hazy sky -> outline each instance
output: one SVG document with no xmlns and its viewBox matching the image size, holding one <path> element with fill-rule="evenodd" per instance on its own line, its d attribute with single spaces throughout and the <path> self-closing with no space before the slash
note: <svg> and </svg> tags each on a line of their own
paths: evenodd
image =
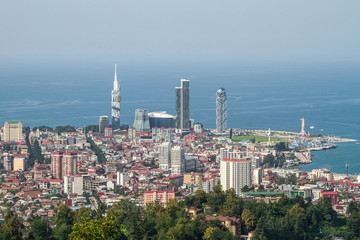
<svg viewBox="0 0 360 240">
<path fill-rule="evenodd" d="M 241 61 L 245 60 L 264 61 L 315 60 L 320 61 L 349 61 L 356 62 L 360 60 L 360 0 L 301 0 L 296 1 L 288 0 L 251 0 L 247 1 L 239 0 L 130 0 L 126 1 L 116 0 L 91 1 L 87 0 L 1 0 L 0 5 L 0 62 L 32 60 L 44 61 L 55 60 L 97 61 L 101 60 L 120 61 L 186 61 L 190 60 L 201 61 Z"/>
</svg>

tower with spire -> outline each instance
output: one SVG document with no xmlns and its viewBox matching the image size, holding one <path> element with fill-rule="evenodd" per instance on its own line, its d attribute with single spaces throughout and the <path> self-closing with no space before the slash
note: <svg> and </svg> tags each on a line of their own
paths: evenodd
<svg viewBox="0 0 360 240">
<path fill-rule="evenodd" d="M 115 67 L 114 84 L 113 89 L 111 93 L 112 101 L 111 106 L 112 104 L 112 114 L 111 112 L 112 120 L 112 129 L 115 130 L 119 130 L 120 128 L 120 103 L 121 99 L 120 92 L 120 85 L 117 79 L 117 70 L 116 65 L 115 63 Z"/>
</svg>

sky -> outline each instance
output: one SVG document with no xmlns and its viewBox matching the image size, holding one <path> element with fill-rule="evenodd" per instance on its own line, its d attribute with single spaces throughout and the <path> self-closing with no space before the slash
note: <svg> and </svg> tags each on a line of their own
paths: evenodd
<svg viewBox="0 0 360 240">
<path fill-rule="evenodd" d="M 83 62 L 94 63 L 103 62 L 136 64 L 150 62 L 184 62 L 200 64 L 202 62 L 227 63 L 252 61 L 265 62 L 330 62 L 360 62 L 360 0 L 335 0 L 304 0 L 300 1 L 284 0 L 229 0 L 225 1 L 213 0 L 130 0 L 126 1 L 120 0 L 93 1 L 87 0 L 12 0 L 10 1 L 0 1 L 0 65 L 16 66 L 24 62 L 40 63 L 45 62 Z"/>
</svg>

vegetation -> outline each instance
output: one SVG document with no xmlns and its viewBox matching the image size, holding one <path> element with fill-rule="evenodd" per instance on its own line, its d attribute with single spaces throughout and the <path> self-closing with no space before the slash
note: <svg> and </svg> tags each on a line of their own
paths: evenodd
<svg viewBox="0 0 360 240">
<path fill-rule="evenodd" d="M 206 214 L 212 215 L 236 217 L 241 220 L 242 235 L 254 230 L 253 240 L 266 239 L 328 239 L 332 236 L 342 237 L 346 239 L 360 239 L 360 223 L 359 204 L 350 202 L 349 209 L 350 217 L 338 217 L 332 207 L 329 199 L 321 199 L 316 206 L 300 197 L 289 199 L 284 195 L 276 202 L 246 202 L 234 192 L 234 188 L 223 192 L 219 184 L 209 194 L 200 189 L 193 195 L 185 197 L 184 201 L 170 200 L 165 207 L 155 202 L 149 204 L 143 208 L 127 200 L 122 200 L 112 206 L 104 217 L 104 209 L 91 210 L 86 207 L 74 212 L 64 205 L 59 207 L 56 217 L 52 220 L 34 216 L 29 219 L 30 225 L 30 230 L 24 230 L 19 218 L 8 210 L 5 216 L 5 221 L 0 228 L 0 238 L 7 239 L 22 239 L 23 234 L 28 239 L 170 239 L 239 239 L 239 236 L 233 236 L 219 220 L 213 220 L 205 221 L 205 214 L 200 214 L 195 218 L 191 218 L 186 212 L 186 207 L 193 207 L 203 209 L 207 207 Z"/>
<path fill-rule="evenodd" d="M 278 153 L 276 156 L 274 156 L 271 154 L 266 155 L 260 165 L 262 166 L 269 167 L 282 167 L 286 161 L 285 155 L 283 154 Z"/>
<path fill-rule="evenodd" d="M 245 141 L 260 142 L 268 142 L 268 137 L 266 136 L 260 136 L 248 135 L 246 136 L 232 136 L 232 138 L 231 138 L 233 142 Z M 270 140 L 274 142 L 284 141 L 285 140 L 284 138 L 276 137 L 270 137 Z"/>
<path fill-rule="evenodd" d="M 90 147 L 93 152 L 94 150 L 94 152 L 96 155 L 98 159 L 99 164 L 106 163 L 107 160 L 103 152 L 94 142 L 91 138 L 87 138 L 87 142 L 90 143 Z"/>
<path fill-rule="evenodd" d="M 289 149 L 288 144 L 284 142 L 278 142 L 280 143 L 276 143 L 274 147 L 274 148 L 277 152 L 284 151 L 288 151 Z"/>
<path fill-rule="evenodd" d="M 99 126 L 97 125 L 89 125 L 85 127 L 85 133 L 87 133 L 91 131 L 92 132 L 99 132 Z"/>
<path fill-rule="evenodd" d="M 39 127 L 34 127 L 32 131 L 37 131 L 37 129 L 38 129 L 43 132 L 48 131 L 52 131 L 50 132 L 54 131 L 54 129 L 50 127 L 46 126 L 37 126 Z"/>
<path fill-rule="evenodd" d="M 67 125 L 65 126 L 58 126 L 54 128 L 56 129 L 54 129 L 56 133 L 60 135 L 61 134 L 67 132 L 75 132 L 76 130 L 77 129 L 73 126 Z"/>
</svg>

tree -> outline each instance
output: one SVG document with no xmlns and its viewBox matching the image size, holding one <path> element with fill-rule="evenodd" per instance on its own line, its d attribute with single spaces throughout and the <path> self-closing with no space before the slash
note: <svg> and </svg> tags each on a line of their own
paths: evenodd
<svg viewBox="0 0 360 240">
<path fill-rule="evenodd" d="M 278 142 L 280 143 L 276 143 L 274 147 L 274 149 L 278 152 L 283 151 L 287 151 L 289 149 L 286 143 L 284 142 Z"/>
<path fill-rule="evenodd" d="M 41 218 L 42 217 L 36 216 L 31 220 L 30 226 L 29 239 L 42 240 L 49 240 L 53 239 L 52 236 L 52 230 L 48 221 Z"/>
<path fill-rule="evenodd" d="M 241 188 L 241 192 L 249 192 L 250 190 L 250 188 L 246 185 Z"/>
<path fill-rule="evenodd" d="M 219 214 L 225 216 L 231 216 L 240 217 L 241 213 L 243 209 L 244 203 L 242 199 L 238 196 L 233 188 L 231 188 L 225 191 L 226 199 L 225 197 L 225 202 L 221 207 L 219 211 Z"/>
<path fill-rule="evenodd" d="M 254 229 L 256 224 L 256 220 L 254 215 L 250 210 L 246 209 L 245 209 L 242 214 L 241 217 L 242 221 L 244 224 L 247 231 L 248 232 Z"/>
<path fill-rule="evenodd" d="M 350 214 L 352 215 L 347 219 L 347 225 L 349 229 L 353 232 L 355 237 L 360 237 L 360 215 L 358 211 L 354 211 Z"/>
<path fill-rule="evenodd" d="M 217 228 L 213 227 L 211 227 L 211 226 L 207 228 L 204 234 L 203 239 L 206 240 L 210 240 L 214 230 Z"/>
<path fill-rule="evenodd" d="M 17 239 L 21 239 L 21 231 L 22 225 L 19 220 L 17 216 L 16 217 L 10 209 L 8 209 L 5 218 L 4 230 L 6 238 L 6 239 L 17 240 Z"/>
<path fill-rule="evenodd" d="M 124 231 L 126 234 L 126 229 L 118 228 L 115 223 L 115 216 L 109 216 L 105 218 L 95 219 L 86 222 L 80 223 L 75 223 L 72 233 L 69 236 L 70 239 L 83 240 L 91 239 L 95 240 L 110 239 L 108 240 L 123 239 L 129 239 L 125 236 Z"/>
<path fill-rule="evenodd" d="M 74 223 L 80 223 L 80 224 L 88 221 L 92 219 L 92 209 L 83 207 L 81 208 L 75 212 L 74 217 Z"/>
<path fill-rule="evenodd" d="M 61 133 L 68 132 L 75 132 L 76 130 L 77 129 L 73 126 L 67 125 L 65 126 L 58 126 L 54 128 L 56 129 L 54 129 L 56 133 L 60 135 Z"/>
<path fill-rule="evenodd" d="M 350 201 L 347 207 L 346 213 L 349 214 L 353 213 L 354 211 L 358 212 L 359 211 L 359 207 L 357 203 L 358 202 L 352 201 Z"/>
<path fill-rule="evenodd" d="M 69 234 L 72 232 L 72 228 L 74 219 L 74 212 L 66 205 L 61 205 L 58 209 L 57 215 L 56 215 L 54 223 L 55 223 L 54 231 L 54 235 L 57 239 L 61 240 L 65 240 L 68 239 Z"/>
<path fill-rule="evenodd" d="M 218 184 L 219 185 L 214 186 L 212 191 L 209 194 L 209 198 L 208 203 L 211 208 L 214 212 L 218 212 L 220 208 L 225 201 L 225 195 L 223 191 L 222 190 L 222 186 Z"/>
<path fill-rule="evenodd" d="M 271 154 L 269 154 L 265 156 L 261 164 L 262 166 L 266 166 L 273 167 L 275 163 L 275 157 Z"/>
<path fill-rule="evenodd" d="M 256 190 L 259 192 L 261 192 L 265 191 L 264 186 L 263 185 L 259 185 L 258 189 Z"/>
<path fill-rule="evenodd" d="M 168 230 L 166 234 L 167 238 L 172 239 L 186 240 L 189 239 L 197 239 L 195 238 L 194 229 L 194 225 L 186 218 L 182 218 L 184 217 L 180 218 L 179 219 L 174 227 L 172 227 Z"/>
</svg>

